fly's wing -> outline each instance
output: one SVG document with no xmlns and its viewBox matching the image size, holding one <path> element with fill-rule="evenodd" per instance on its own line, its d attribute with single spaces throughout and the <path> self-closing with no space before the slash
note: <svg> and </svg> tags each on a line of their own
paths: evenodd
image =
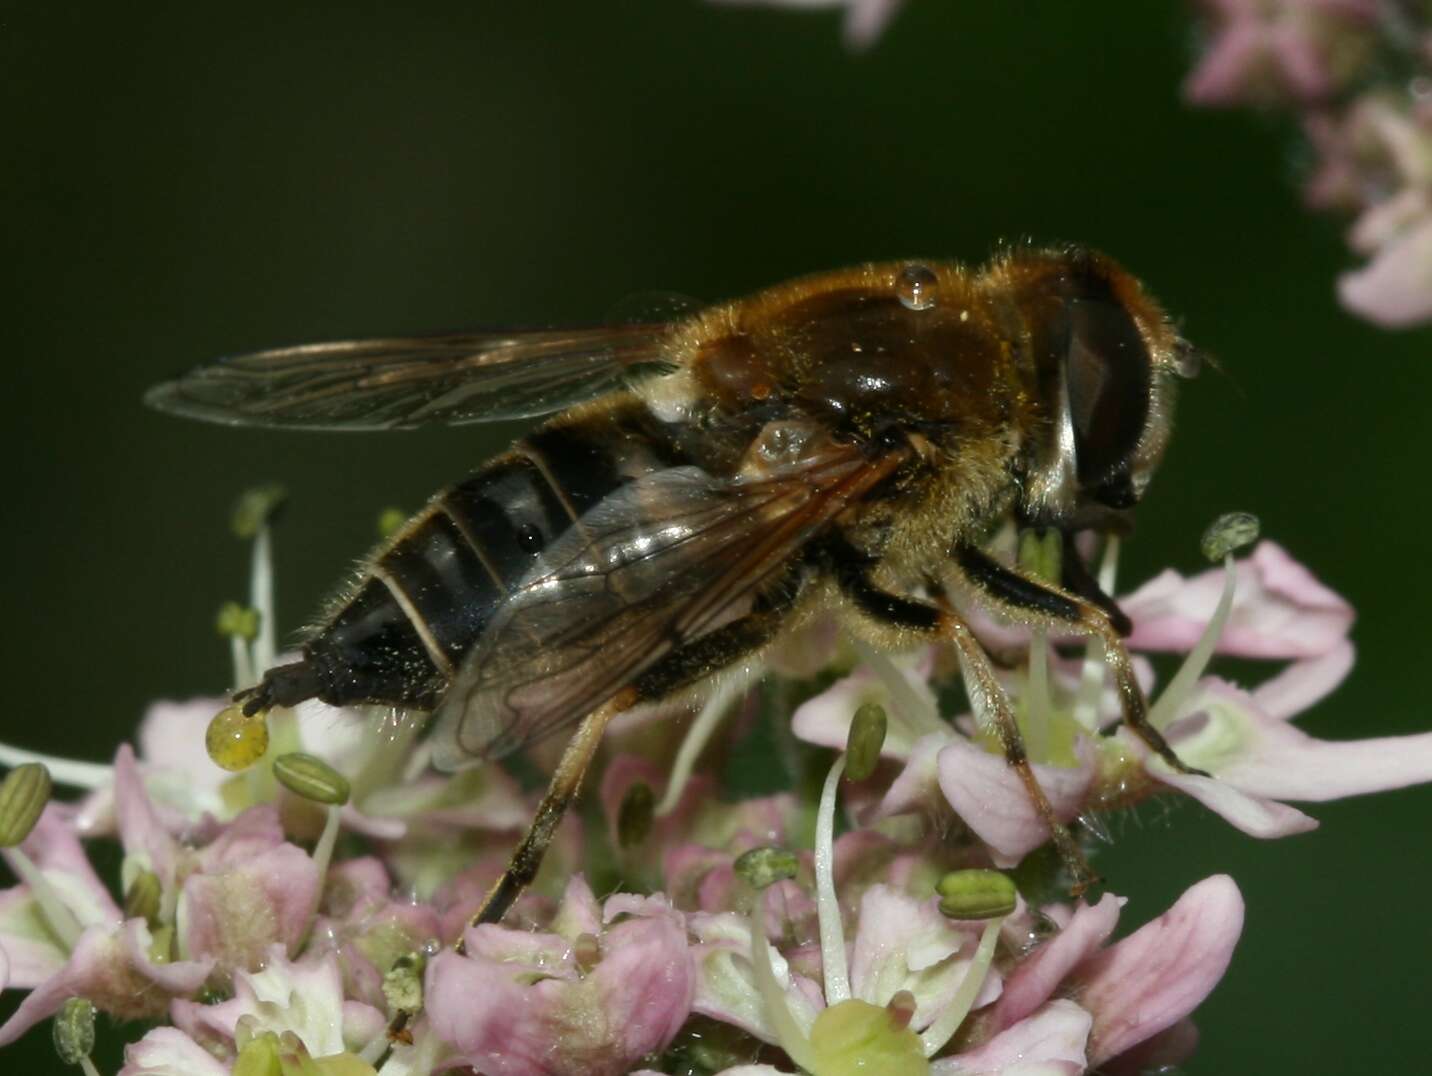
<svg viewBox="0 0 1432 1076">
<path fill-rule="evenodd" d="M 899 458 L 870 459 L 853 447 L 831 444 L 799 461 L 752 478 L 719 480 L 692 466 L 659 471 L 626 484 L 586 514 L 547 550 L 500 608 L 436 711 L 435 760 L 445 770 L 500 756 L 577 721 L 619 693 L 664 656 L 746 614 L 760 589 L 775 580 L 807 541 L 853 501 L 892 471 Z"/>
<path fill-rule="evenodd" d="M 229 358 L 152 388 L 145 402 L 162 411 L 224 424 L 307 429 L 367 430 L 408 428 L 428 424 L 461 424 L 546 414 L 614 389 L 641 368 L 659 368 L 669 325 L 652 323 L 565 330 L 528 330 L 332 342 L 276 349 Z"/>
</svg>

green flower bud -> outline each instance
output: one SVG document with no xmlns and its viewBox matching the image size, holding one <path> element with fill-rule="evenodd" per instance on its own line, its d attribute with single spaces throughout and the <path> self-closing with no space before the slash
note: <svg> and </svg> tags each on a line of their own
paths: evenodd
<svg viewBox="0 0 1432 1076">
<path fill-rule="evenodd" d="M 1019 537 L 1018 563 L 1027 573 L 1047 583 L 1058 585 L 1062 577 L 1062 564 L 1063 540 L 1060 532 L 1052 528 L 1030 528 L 1022 531 Z"/>
<path fill-rule="evenodd" d="M 377 520 L 377 527 L 380 537 L 386 539 L 391 537 L 403 527 L 409 518 L 409 514 L 399 508 L 393 507 L 387 507 L 381 512 Z"/>
<path fill-rule="evenodd" d="M 316 803 L 340 806 L 347 803 L 350 795 L 350 786 L 346 778 L 326 762 L 315 756 L 299 752 L 294 752 L 277 757 L 273 763 L 273 772 L 278 781 L 293 793 Z"/>
<path fill-rule="evenodd" d="M 241 494 L 234 507 L 231 518 L 231 527 L 236 536 L 242 539 L 252 539 L 265 524 L 272 520 L 287 499 L 286 489 L 280 484 L 269 484 L 250 489 Z"/>
<path fill-rule="evenodd" d="M 795 877 L 800 863 L 794 853 L 776 847 L 766 846 L 749 850 L 738 857 L 733 864 L 737 875 L 756 889 L 763 889 L 777 882 Z"/>
<path fill-rule="evenodd" d="M 0 848 L 10 848 L 21 844 L 29 835 L 38 821 L 51 795 L 52 784 L 48 768 L 40 763 L 26 763 L 12 769 L 0 784 Z"/>
<path fill-rule="evenodd" d="M 862 781 L 872 775 L 878 765 L 888 725 L 887 715 L 883 707 L 875 703 L 865 703 L 856 710 L 848 733 L 845 774 L 851 781 Z"/>
<path fill-rule="evenodd" d="M 246 641 L 251 641 L 257 637 L 260 624 L 260 613 L 255 609 L 230 601 L 221 606 L 216 618 L 216 629 L 219 635 L 225 637 L 236 636 Z"/>
<path fill-rule="evenodd" d="M 644 782 L 636 782 L 629 787 L 622 800 L 618 811 L 617 828 L 618 842 L 621 848 L 633 848 L 643 843 L 650 834 L 654 820 L 655 797 L 652 788 Z"/>
<path fill-rule="evenodd" d="M 95 1045 L 94 1006 L 86 999 L 74 996 L 63 1003 L 53 1020 L 53 1040 L 56 1051 L 63 1063 L 70 1065 L 79 1065 L 92 1054 Z"/>
<path fill-rule="evenodd" d="M 1258 517 L 1246 512 L 1232 512 L 1221 515 L 1213 521 L 1205 531 L 1201 540 L 1201 551 L 1212 563 L 1220 562 L 1229 554 L 1258 540 L 1261 525 Z"/>
<path fill-rule="evenodd" d="M 153 871 L 142 870 L 131 882 L 124 895 L 123 911 L 126 919 L 143 918 L 151 928 L 155 927 L 160 912 L 162 893 L 161 881 Z"/>
<path fill-rule="evenodd" d="M 948 917 L 961 920 L 976 920 L 994 918 L 1010 914 L 1016 906 L 1017 892 L 1014 882 L 1001 871 L 987 869 L 967 869 L 948 873 L 936 884 L 936 891 L 940 898 L 939 907 L 941 912 Z"/>
</svg>

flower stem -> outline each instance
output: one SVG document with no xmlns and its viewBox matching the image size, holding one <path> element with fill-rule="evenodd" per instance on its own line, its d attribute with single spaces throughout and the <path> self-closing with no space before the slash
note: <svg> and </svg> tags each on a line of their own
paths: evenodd
<svg viewBox="0 0 1432 1076">
<path fill-rule="evenodd" d="M 834 813 L 838 783 L 845 769 L 845 755 L 841 754 L 834 762 L 824 782 L 817 815 L 814 848 L 818 922 L 821 942 L 822 964 L 827 1004 L 834 1005 L 851 998 L 847 959 L 840 909 L 833 880 L 833 843 Z"/>
</svg>

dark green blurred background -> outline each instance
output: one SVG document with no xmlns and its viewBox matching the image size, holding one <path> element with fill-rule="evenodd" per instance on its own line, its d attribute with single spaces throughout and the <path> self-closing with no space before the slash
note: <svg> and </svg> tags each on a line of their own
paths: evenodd
<svg viewBox="0 0 1432 1076">
<path fill-rule="evenodd" d="M 152 698 L 216 692 L 228 682 L 226 650 L 211 629 L 218 604 L 244 595 L 247 553 L 225 522 L 235 493 L 258 480 L 282 479 L 294 495 L 277 547 L 283 627 L 296 627 L 371 540 L 381 507 L 413 507 L 512 437 L 510 427 L 350 437 L 236 432 L 148 414 L 138 402 L 145 385 L 222 353 L 332 336 L 600 319 L 628 294 L 663 289 L 719 299 L 798 273 L 869 258 L 918 255 L 982 258 L 1000 238 L 1079 239 L 1108 249 L 1139 272 L 1226 368 L 1185 392 L 1178 435 L 1124 562 L 1131 582 L 1166 564 L 1197 571 L 1199 531 L 1219 511 L 1241 507 L 1357 606 L 1360 661 L 1349 683 L 1301 724 L 1321 737 L 1346 738 L 1431 730 L 1425 611 L 1432 603 L 1424 508 L 1432 337 L 1375 331 L 1335 307 L 1332 276 L 1348 264 L 1338 226 L 1301 209 L 1289 131 L 1255 116 L 1187 110 L 1177 92 L 1194 50 L 1183 4 L 913 0 L 873 52 L 848 54 L 835 17 L 665 2 L 461 3 L 0 5 L 0 113 L 6 493 L 2 739 L 46 751 L 106 760 Z M 1205 1044 L 1189 1070 L 1202 1073 L 1410 1071 L 1427 1055 L 1429 790 L 1421 790 L 1311 808 L 1324 827 L 1313 835 L 1260 844 L 1194 807 L 1145 811 L 1101 862 L 1136 925 L 1207 873 L 1231 871 L 1248 899 L 1247 933 L 1227 979 L 1199 1015 Z M 29 1072 L 56 1066 L 44 1028 L 31 1034 Z"/>
</svg>

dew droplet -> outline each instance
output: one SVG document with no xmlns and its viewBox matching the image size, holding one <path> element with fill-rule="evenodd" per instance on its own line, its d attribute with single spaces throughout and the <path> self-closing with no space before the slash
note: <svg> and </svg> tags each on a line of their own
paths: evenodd
<svg viewBox="0 0 1432 1076">
<path fill-rule="evenodd" d="M 898 298 L 905 308 L 915 311 L 931 309 L 935 304 L 935 294 L 937 287 L 937 277 L 929 267 L 921 264 L 911 264 L 902 269 L 896 279 L 896 290 Z"/>
</svg>

